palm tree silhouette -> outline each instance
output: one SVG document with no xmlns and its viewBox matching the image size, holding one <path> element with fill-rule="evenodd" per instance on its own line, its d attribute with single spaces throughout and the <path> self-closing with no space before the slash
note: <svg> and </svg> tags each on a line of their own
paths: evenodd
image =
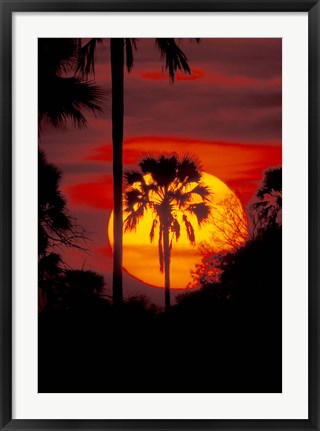
<svg viewBox="0 0 320 431">
<path fill-rule="evenodd" d="M 78 127 L 86 125 L 86 119 L 82 110 L 88 110 L 94 113 L 98 113 L 102 111 L 101 105 L 104 98 L 104 93 L 102 89 L 86 80 L 82 80 L 79 76 L 68 76 L 73 73 L 73 68 L 77 66 L 77 61 L 79 54 L 80 45 L 77 39 L 67 38 L 38 38 L 38 107 L 39 129 L 43 119 L 46 119 L 56 127 L 60 127 L 69 119 Z"/>
<path fill-rule="evenodd" d="M 137 47 L 137 39 L 127 38 L 110 38 L 111 65 L 112 89 L 112 128 L 114 188 L 113 192 L 114 198 L 114 225 L 113 229 L 114 239 L 113 280 L 113 301 L 115 305 L 121 304 L 123 299 L 122 272 L 122 245 L 123 241 L 122 188 L 123 166 L 122 162 L 123 146 L 124 104 L 124 71 L 125 65 L 129 73 L 132 69 L 134 64 L 134 57 L 133 52 Z M 187 58 L 176 42 L 175 38 L 156 38 L 155 43 L 160 52 L 161 56 L 165 61 L 165 68 L 169 74 L 169 79 L 174 83 L 175 75 L 178 70 L 184 73 L 192 74 L 189 66 Z M 101 43 L 101 39 L 92 39 L 84 45 L 80 51 L 78 66 L 78 71 L 82 72 L 85 77 L 90 73 L 94 73 L 94 68 L 95 60 L 94 55 L 97 44 Z M 199 38 L 195 40 L 199 43 Z M 125 58 L 124 50 L 126 54 Z"/>
<path fill-rule="evenodd" d="M 270 168 L 265 171 L 261 187 L 257 192 L 255 200 L 252 204 L 250 210 L 250 214 L 252 219 L 253 229 L 253 237 L 263 234 L 263 231 L 282 224 L 282 167 L 277 167 L 275 168 Z"/>
<path fill-rule="evenodd" d="M 158 244 L 160 271 L 164 271 L 165 285 L 165 308 L 167 312 L 170 308 L 170 265 L 172 244 L 174 238 L 178 241 L 182 224 L 184 225 L 190 244 L 195 245 L 195 232 L 189 217 L 193 214 L 200 225 L 207 220 L 210 213 L 210 207 L 208 203 L 209 189 L 201 183 L 201 170 L 198 160 L 188 155 L 179 159 L 176 154 L 167 156 L 163 155 L 157 158 L 151 156 L 143 159 L 139 164 L 139 170 L 126 170 L 125 175 L 127 186 L 125 194 L 125 201 L 124 212 L 126 216 L 124 223 L 124 228 L 129 231 L 134 230 L 147 211 L 152 213 L 153 221 L 150 232 L 150 240 L 153 241 L 157 230 L 158 232 Z"/>
</svg>

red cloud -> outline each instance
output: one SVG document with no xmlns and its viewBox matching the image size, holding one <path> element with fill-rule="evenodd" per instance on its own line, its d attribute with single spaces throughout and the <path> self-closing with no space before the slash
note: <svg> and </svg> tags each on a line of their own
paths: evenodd
<svg viewBox="0 0 320 431">
<path fill-rule="evenodd" d="M 111 246 L 103 244 L 103 245 L 93 247 L 94 252 L 100 256 L 111 259 L 113 258 L 113 254 Z"/>
<path fill-rule="evenodd" d="M 186 147 L 192 146 L 196 155 L 203 145 L 209 145 L 213 148 L 217 147 L 221 147 L 221 152 L 228 151 L 228 149 L 238 150 L 242 149 L 258 151 L 265 149 L 277 149 L 281 152 L 281 141 L 264 142 L 264 141 L 252 143 L 223 141 L 221 140 L 209 140 L 193 138 L 183 138 L 172 136 L 155 136 L 152 135 L 148 136 L 138 136 L 129 138 L 124 141 L 124 153 L 131 146 L 135 148 L 141 148 L 144 146 L 148 146 L 148 153 L 155 151 L 163 151 L 163 146 L 171 147 L 170 151 L 189 151 Z"/>
<path fill-rule="evenodd" d="M 181 72 L 177 71 L 175 78 L 178 81 L 192 81 L 199 80 L 203 78 L 203 82 L 225 86 L 244 87 L 254 87 L 258 86 L 260 88 L 262 84 L 269 87 L 281 87 L 282 77 L 277 77 L 270 79 L 264 79 L 264 80 L 241 75 L 224 75 L 211 72 L 206 72 L 199 68 L 192 68 L 192 72 L 191 75 L 185 74 Z M 169 76 L 168 72 L 163 72 L 156 70 L 150 70 L 139 73 L 140 78 L 147 80 L 169 80 Z"/>
<path fill-rule="evenodd" d="M 83 160 L 91 161 L 112 162 L 112 145 L 103 145 L 105 146 L 100 146 L 92 149 L 92 154 L 83 158 Z M 140 158 L 150 153 L 150 150 L 143 151 L 132 149 L 125 149 L 123 156 L 123 161 L 125 165 L 133 164 Z"/>
<path fill-rule="evenodd" d="M 280 142 L 265 143 L 261 142 L 253 144 L 218 141 L 207 141 L 203 140 L 169 137 L 144 136 L 126 139 L 124 143 L 124 165 L 135 164 L 145 155 L 160 152 L 189 152 L 197 155 L 202 162 L 206 171 L 218 177 L 234 190 L 241 194 L 242 202 L 246 203 L 258 187 L 263 175 L 263 171 L 269 167 L 282 165 L 282 150 Z M 112 197 L 112 175 L 102 177 L 91 183 L 83 183 L 66 186 L 66 193 L 70 198 L 71 204 L 100 209 L 112 208 L 113 204 Z M 91 155 L 85 160 L 102 161 L 112 161 L 112 149 L 110 145 L 100 146 L 93 149 Z"/>
<path fill-rule="evenodd" d="M 281 77 L 277 77 L 272 79 L 261 79 L 244 76 L 238 75 L 221 75 L 210 72 L 207 76 L 208 78 L 208 82 L 224 86 L 245 87 L 256 87 L 261 88 L 262 83 L 266 87 L 281 87 L 281 83 L 282 81 Z"/>
<path fill-rule="evenodd" d="M 67 185 L 64 188 L 64 192 L 68 197 L 71 205 L 78 206 L 83 206 L 97 209 L 101 209 L 105 210 L 113 207 L 112 182 L 112 178 L 111 174 L 106 176 L 102 177 L 100 181 Z"/>
<path fill-rule="evenodd" d="M 112 161 L 112 147 L 109 143 L 109 145 L 105 145 L 97 147 L 92 149 L 92 154 L 83 158 L 83 160 L 94 161 L 104 161 L 108 162 Z"/>
<path fill-rule="evenodd" d="M 204 170 L 218 177 L 234 190 L 240 192 L 243 203 L 247 202 L 256 190 L 263 176 L 263 171 L 269 167 L 278 166 L 282 165 L 282 148 L 280 142 L 265 143 L 261 142 L 253 144 L 247 143 L 240 143 L 221 141 L 207 141 L 203 140 L 169 137 L 143 136 L 145 137 L 134 137 L 125 141 L 124 154 L 138 155 L 135 162 L 141 157 L 144 148 L 149 148 L 149 153 L 164 152 L 174 152 L 181 153 L 185 152 L 197 155 L 202 162 Z"/>
<path fill-rule="evenodd" d="M 198 80 L 205 76 L 206 74 L 202 69 L 196 68 L 192 68 L 191 73 L 191 75 L 182 73 L 178 71 L 175 75 L 175 80 L 180 81 L 190 81 Z M 165 73 L 155 70 L 151 70 L 140 73 L 140 77 L 143 79 L 150 80 L 169 80 L 169 76 L 168 72 L 163 72 Z"/>
</svg>

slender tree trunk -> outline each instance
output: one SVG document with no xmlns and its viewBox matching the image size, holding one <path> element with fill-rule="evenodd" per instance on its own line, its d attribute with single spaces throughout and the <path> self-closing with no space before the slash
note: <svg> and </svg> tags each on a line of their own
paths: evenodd
<svg viewBox="0 0 320 431">
<path fill-rule="evenodd" d="M 165 309 L 167 313 L 170 309 L 171 304 L 170 295 L 170 256 L 169 235 L 169 230 L 168 226 L 164 225 L 163 232 L 163 236 L 164 258 L 164 263 L 165 285 Z"/>
<path fill-rule="evenodd" d="M 113 175 L 114 185 L 113 189 L 114 211 L 114 226 L 113 230 L 114 236 L 113 276 L 113 301 L 114 305 L 120 305 L 123 300 L 122 271 L 122 228 L 123 224 L 122 207 L 122 185 L 123 167 L 122 163 L 123 143 L 124 96 L 124 38 L 110 38 L 111 60 L 112 90 L 112 133 L 113 155 Z"/>
</svg>

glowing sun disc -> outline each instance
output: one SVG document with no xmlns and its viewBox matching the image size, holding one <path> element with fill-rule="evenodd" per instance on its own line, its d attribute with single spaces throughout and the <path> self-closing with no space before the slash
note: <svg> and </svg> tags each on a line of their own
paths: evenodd
<svg viewBox="0 0 320 431">
<path fill-rule="evenodd" d="M 172 289 L 185 289 L 191 280 L 191 270 L 195 270 L 195 265 L 201 261 L 201 257 L 198 251 L 199 244 L 203 241 L 210 242 L 213 232 L 218 236 L 220 229 L 228 229 L 230 222 L 227 218 L 228 208 L 225 207 L 226 199 L 231 198 L 234 206 L 233 210 L 241 221 L 246 225 L 245 214 L 241 205 L 240 201 L 232 190 L 218 178 L 208 173 L 203 173 L 201 181 L 209 188 L 212 194 L 210 200 L 210 204 L 214 209 L 213 214 L 219 214 L 219 222 L 215 222 L 216 226 L 210 222 L 205 223 L 199 227 L 195 218 L 189 217 L 195 231 L 196 246 L 191 246 L 183 226 L 181 228 L 181 235 L 177 243 L 174 239 L 171 254 L 171 260 L 170 277 Z M 158 245 L 157 238 L 152 244 L 150 241 L 150 230 L 152 225 L 153 217 L 150 212 L 146 212 L 134 231 L 123 233 L 123 266 L 126 271 L 134 277 L 148 284 L 158 287 L 164 287 L 164 274 L 160 272 L 159 268 Z M 108 238 L 113 249 L 113 210 L 109 218 L 108 229 Z M 216 252 L 229 248 L 233 248 L 225 244 L 223 240 L 218 242 L 215 247 Z"/>
</svg>

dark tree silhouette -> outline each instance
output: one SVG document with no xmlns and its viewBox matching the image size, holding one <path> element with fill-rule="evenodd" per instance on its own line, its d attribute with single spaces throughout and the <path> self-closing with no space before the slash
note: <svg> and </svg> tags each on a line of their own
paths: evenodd
<svg viewBox="0 0 320 431">
<path fill-rule="evenodd" d="M 64 288 L 62 279 L 63 271 L 63 266 L 62 261 L 60 255 L 54 252 L 50 252 L 46 254 L 38 255 L 38 280 L 39 294 L 41 293 L 41 297 L 39 296 L 39 310 L 43 310 L 49 307 L 52 309 L 56 306 L 57 303 L 63 295 Z"/>
<path fill-rule="evenodd" d="M 125 175 L 127 186 L 125 197 L 125 207 L 124 212 L 126 216 L 124 223 L 125 230 L 134 230 L 146 211 L 150 211 L 153 216 L 153 221 L 149 237 L 152 242 L 158 230 L 158 240 L 160 271 L 164 271 L 165 281 L 165 305 L 167 312 L 170 308 L 170 264 L 172 243 L 174 238 L 178 241 L 182 223 L 186 230 L 190 243 L 195 245 L 195 232 L 189 218 L 191 214 L 195 217 L 200 225 L 207 220 L 210 213 L 210 208 L 207 201 L 210 192 L 208 188 L 201 183 L 201 170 L 198 162 L 193 158 L 185 156 L 180 159 L 175 155 L 167 156 L 163 155 L 157 158 L 147 157 L 139 163 L 139 170 L 126 170 Z"/>
<path fill-rule="evenodd" d="M 277 226 L 281 226 L 282 222 L 282 167 L 272 168 L 265 171 L 264 177 L 261 185 L 254 198 L 249 211 L 250 212 L 252 236 L 253 238 L 259 236 L 265 230 Z"/>
<path fill-rule="evenodd" d="M 132 69 L 134 64 L 134 57 L 133 52 L 137 47 L 137 40 L 130 38 L 110 38 L 111 64 L 112 88 L 112 129 L 113 151 L 114 199 L 114 248 L 113 271 L 113 298 L 114 304 L 118 305 L 122 303 L 123 298 L 122 271 L 123 216 L 122 211 L 122 187 L 123 167 L 122 163 L 123 143 L 123 135 L 124 89 L 124 71 L 125 65 L 129 73 Z M 160 52 L 161 57 L 165 62 L 165 67 L 169 74 L 169 79 L 174 83 L 175 75 L 178 70 L 184 73 L 191 74 L 191 70 L 186 56 L 181 49 L 174 38 L 156 38 L 155 43 Z M 102 42 L 101 39 L 92 39 L 80 49 L 80 53 L 77 70 L 81 72 L 85 78 L 90 73 L 94 72 L 95 55 L 94 55 L 97 44 Z"/>
<path fill-rule="evenodd" d="M 60 276 L 65 292 L 61 289 L 55 300 L 56 306 L 39 315 L 39 392 L 145 392 L 239 392 L 281 392 L 281 231 L 281 226 L 276 225 L 263 230 L 259 236 L 250 240 L 236 251 L 222 256 L 220 261 L 221 275 L 218 281 L 205 282 L 201 288 L 182 295 L 168 313 L 155 309 L 142 297 L 128 299 L 121 308 L 112 306 L 97 295 L 102 279 L 87 271 L 64 271 Z M 156 195 L 157 185 L 149 172 L 150 165 L 143 174 L 141 168 L 129 172 L 131 190 L 137 189 L 141 197 L 140 201 L 137 191 L 131 198 L 138 201 L 135 210 L 140 206 L 147 207 L 146 200 Z M 161 175 L 162 170 L 153 169 L 158 183 L 166 182 L 168 174 L 173 177 L 172 170 L 166 165 L 166 175 Z M 150 223 L 152 236 L 159 241 L 160 217 L 157 224 Z M 178 230 L 177 224 L 169 234 L 169 239 L 173 241 Z M 150 362 L 157 372 L 149 375 Z M 145 181 L 144 191 L 140 185 L 141 174 Z M 150 193 L 146 197 L 146 186 L 150 186 Z M 182 229 L 184 222 L 182 217 L 178 222 Z M 194 183 L 190 185 L 190 192 L 198 183 Z M 195 195 L 200 203 L 203 197 Z M 153 206 L 145 211 L 152 211 Z"/>
<path fill-rule="evenodd" d="M 83 229 L 77 224 L 75 220 L 68 211 L 66 205 L 66 201 L 59 190 L 62 173 L 57 167 L 47 161 L 46 157 L 43 151 L 39 150 L 38 157 L 38 216 L 39 254 L 44 255 L 55 246 L 59 246 L 63 245 L 69 247 L 75 247 L 84 249 L 86 238 Z"/>
<path fill-rule="evenodd" d="M 235 195 L 229 195 L 217 204 L 213 204 L 211 212 L 210 223 L 212 230 L 208 240 L 201 242 L 198 247 L 198 252 L 201 257 L 201 262 L 195 265 L 195 269 L 191 271 L 193 281 L 188 284 L 188 288 L 198 288 L 205 285 L 215 283 L 220 280 L 221 272 L 221 264 L 223 260 L 223 256 L 228 252 L 233 251 L 244 244 L 248 239 L 248 219 L 246 213 L 239 200 Z"/>
<path fill-rule="evenodd" d="M 38 43 L 38 125 L 40 134 L 42 121 L 46 119 L 55 127 L 63 126 L 69 118 L 75 126 L 86 126 L 86 119 L 82 110 L 88 110 L 94 113 L 101 112 L 104 93 L 100 88 L 74 74 L 79 54 L 80 45 L 78 39 L 52 38 L 39 38 Z M 60 254 L 56 253 L 57 248 L 64 246 L 84 249 L 85 236 L 83 230 L 70 215 L 66 207 L 66 202 L 59 189 L 61 174 L 58 168 L 48 162 L 43 152 L 39 148 L 38 161 L 38 259 L 39 285 L 42 292 L 43 303 L 54 305 L 65 292 L 65 280 L 63 280 L 63 264 Z"/>
<path fill-rule="evenodd" d="M 78 39 L 66 38 L 38 38 L 38 106 L 39 128 L 43 119 L 50 121 L 55 127 L 59 127 L 65 124 L 68 118 L 77 126 L 84 126 L 87 121 L 82 111 L 88 110 L 94 113 L 98 113 L 102 111 L 102 104 L 104 97 L 104 92 L 97 86 L 86 80 L 82 80 L 79 76 L 74 76 L 74 71 L 77 65 L 80 47 Z"/>
<path fill-rule="evenodd" d="M 232 382 L 237 387 L 241 386 L 252 392 L 259 392 L 264 388 L 263 392 L 281 392 L 282 358 L 282 232 L 281 224 L 274 215 L 274 210 L 266 211 L 260 211 L 260 206 L 257 206 L 257 212 L 254 216 L 259 216 L 259 229 L 245 244 L 234 251 L 221 256 L 211 255 L 212 259 L 216 259 L 214 266 L 220 271 L 219 277 L 210 281 L 205 272 L 209 267 L 203 267 L 204 273 L 202 278 L 203 284 L 198 290 L 180 295 L 177 299 L 178 304 L 179 318 L 192 315 L 194 322 L 201 322 L 201 329 L 207 324 L 219 329 L 221 336 L 218 346 L 222 347 L 221 351 L 217 348 L 217 356 L 223 352 L 223 363 L 220 368 L 229 370 L 223 376 L 223 387 L 226 381 L 224 377 L 232 375 Z M 279 180 L 281 170 L 277 170 L 276 175 L 270 169 L 256 195 L 263 199 L 271 192 L 277 199 L 277 214 L 281 214 L 281 199 L 278 199 L 282 192 Z M 275 183 L 269 181 L 270 177 L 278 179 Z M 269 214 L 273 221 L 268 220 Z M 270 208 L 266 205 L 261 208 Z"/>
<path fill-rule="evenodd" d="M 56 298 L 63 285 L 61 277 L 63 272 L 63 268 L 61 256 L 56 252 L 63 247 L 73 247 L 85 250 L 86 240 L 84 231 L 77 223 L 67 210 L 65 198 L 62 195 L 59 188 L 62 172 L 55 166 L 48 162 L 43 152 L 39 150 L 38 157 L 38 259 L 39 285 L 45 302 L 52 303 L 53 298 Z"/>
<path fill-rule="evenodd" d="M 227 212 L 234 221 L 234 225 L 231 231 L 235 233 L 239 242 L 231 242 L 230 245 L 234 246 L 235 250 L 231 252 L 227 250 L 222 253 L 216 253 L 214 247 L 216 238 L 211 236 L 211 241 L 200 244 L 199 251 L 202 256 L 201 263 L 197 265 L 195 269 L 192 273 L 193 277 L 193 282 L 189 287 L 203 287 L 213 285 L 221 284 L 223 277 L 226 281 L 224 274 L 226 270 L 229 274 L 234 271 L 234 265 L 238 258 L 243 255 L 247 256 L 250 250 L 259 249 L 259 245 L 263 246 L 263 241 L 267 241 L 271 238 L 281 235 L 282 195 L 282 168 L 271 168 L 265 171 L 261 186 L 256 193 L 249 208 L 249 224 L 251 227 L 250 238 L 246 245 L 246 240 L 248 239 L 247 232 L 246 217 L 244 224 L 231 212 Z M 243 270 L 242 276 L 239 271 L 238 281 L 243 277 L 243 284 L 245 279 L 250 278 L 243 266 L 239 265 Z M 255 272 L 257 265 L 250 272 Z M 215 217 L 214 211 L 211 219 Z"/>
<path fill-rule="evenodd" d="M 93 271 L 89 270 L 82 270 L 68 269 L 64 271 L 63 281 L 66 289 L 66 296 L 65 300 L 68 307 L 82 307 L 86 308 L 91 300 L 99 296 L 100 295 L 105 284 L 103 276 Z"/>
</svg>

